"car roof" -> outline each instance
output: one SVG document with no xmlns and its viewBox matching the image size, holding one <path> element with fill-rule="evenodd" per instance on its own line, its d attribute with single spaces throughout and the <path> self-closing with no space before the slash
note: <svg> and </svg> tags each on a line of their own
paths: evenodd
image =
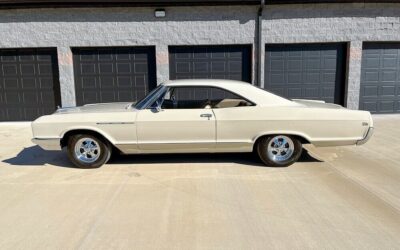
<svg viewBox="0 0 400 250">
<path fill-rule="evenodd" d="M 172 80 L 164 82 L 163 85 L 171 87 L 176 86 L 203 86 L 220 87 L 224 89 L 228 90 L 245 98 L 260 106 L 290 106 L 297 105 L 291 101 L 266 91 L 255 86 L 249 83 L 244 82 L 240 81 L 219 79 L 181 79 L 179 80 Z"/>
<path fill-rule="evenodd" d="M 215 79 L 181 79 L 179 80 L 170 80 L 163 83 L 162 84 L 166 86 L 183 86 L 187 85 L 196 86 L 222 86 L 226 87 L 233 84 L 247 85 L 251 83 L 233 80 Z"/>
</svg>

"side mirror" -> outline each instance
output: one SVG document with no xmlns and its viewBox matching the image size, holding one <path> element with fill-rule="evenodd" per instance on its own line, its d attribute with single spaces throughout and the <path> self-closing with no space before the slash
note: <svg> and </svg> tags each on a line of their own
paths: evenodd
<svg viewBox="0 0 400 250">
<path fill-rule="evenodd" d="M 160 105 L 157 105 L 156 107 L 156 111 L 159 112 L 163 111 L 162 110 Z"/>
<path fill-rule="evenodd" d="M 155 107 L 151 108 L 156 112 L 161 112 L 162 111 L 161 104 L 158 99 L 155 103 Z"/>
</svg>

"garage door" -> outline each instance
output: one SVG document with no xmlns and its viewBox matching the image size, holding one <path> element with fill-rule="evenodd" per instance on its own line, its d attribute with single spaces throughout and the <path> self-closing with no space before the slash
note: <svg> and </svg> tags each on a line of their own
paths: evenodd
<svg viewBox="0 0 400 250">
<path fill-rule="evenodd" d="M 265 88 L 270 91 L 279 95 L 289 98 L 322 100 L 332 103 L 343 104 L 344 98 L 346 48 L 345 44 L 298 44 L 294 45 L 266 45 L 265 73 Z"/>
<path fill-rule="evenodd" d="M 251 46 L 243 45 L 238 46 L 169 46 L 170 79 L 222 79 L 243 80 L 241 81 L 251 82 Z"/>
<path fill-rule="evenodd" d="M 150 90 L 156 86 L 155 55 L 155 51 L 154 47 L 109 47 L 105 48 L 77 48 L 73 49 L 74 70 L 75 79 L 76 97 L 77 106 L 90 103 L 123 102 L 136 101 L 146 95 Z"/>
<path fill-rule="evenodd" d="M 374 113 L 400 113 L 400 44 L 382 43 L 366 43 L 363 47 L 361 80 L 360 93 L 360 109 L 364 110 L 368 110 Z"/>
<path fill-rule="evenodd" d="M 5 50 L 0 50 L 0 121 L 31 121 L 42 115 L 49 114 L 55 111 L 57 105 L 61 104 L 60 97 L 57 57 L 56 49 L 9 49 Z"/>
</svg>

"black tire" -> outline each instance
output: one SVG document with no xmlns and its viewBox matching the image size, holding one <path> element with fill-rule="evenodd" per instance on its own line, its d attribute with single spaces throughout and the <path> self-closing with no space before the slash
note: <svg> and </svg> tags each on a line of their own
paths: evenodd
<svg viewBox="0 0 400 250">
<path fill-rule="evenodd" d="M 259 156 L 262 161 L 266 166 L 277 167 L 285 167 L 290 165 L 294 163 L 298 160 L 301 155 L 302 151 L 302 143 L 295 137 L 287 135 L 270 135 L 264 137 L 259 140 L 256 146 L 256 150 Z M 272 152 L 268 154 L 268 145 L 275 145 L 275 142 L 271 142 L 276 139 L 280 139 L 284 138 L 284 142 L 289 144 L 290 139 L 291 143 L 292 143 L 293 149 L 287 151 L 291 151 L 290 157 L 288 152 L 287 159 L 283 159 L 286 157 L 282 155 L 283 160 L 275 159 L 271 156 Z M 280 155 L 274 157 L 279 158 Z M 285 146 L 283 150 L 286 150 Z"/>
<path fill-rule="evenodd" d="M 111 156 L 112 149 L 109 143 L 95 136 L 86 134 L 76 134 L 78 135 L 73 135 L 69 137 L 67 147 L 67 153 L 68 157 L 73 164 L 79 168 L 98 168 L 105 164 L 109 160 Z M 92 162 L 86 162 L 79 159 L 75 152 L 75 145 L 85 138 L 92 140 L 99 149 L 98 151 L 98 155 L 94 158 L 98 158 Z"/>
</svg>

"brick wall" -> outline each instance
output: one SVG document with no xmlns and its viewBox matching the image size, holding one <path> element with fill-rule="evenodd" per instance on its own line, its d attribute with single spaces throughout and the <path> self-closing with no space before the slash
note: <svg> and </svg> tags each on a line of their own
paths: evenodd
<svg viewBox="0 0 400 250">
<path fill-rule="evenodd" d="M 154 8 L 97 8 L 0 10 L 0 48 L 31 47 L 57 47 L 58 51 L 61 89 L 63 106 L 75 105 L 75 96 L 71 47 L 92 46 L 120 46 L 151 45 L 156 46 L 157 80 L 159 82 L 169 79 L 168 55 L 168 45 L 233 44 L 252 44 L 254 49 L 256 16 L 257 6 L 228 6 L 205 7 L 167 7 L 165 18 L 154 18 Z M 347 42 L 349 46 L 349 56 L 347 80 L 347 106 L 354 109 L 358 108 L 359 97 L 362 41 L 400 41 L 400 4 L 362 4 L 325 4 L 279 5 L 267 6 L 263 14 L 263 43 L 306 43 L 329 42 Z M 255 58 L 253 55 L 253 82 L 255 78 Z M 264 69 L 264 60 L 262 60 L 262 69 Z"/>
</svg>

